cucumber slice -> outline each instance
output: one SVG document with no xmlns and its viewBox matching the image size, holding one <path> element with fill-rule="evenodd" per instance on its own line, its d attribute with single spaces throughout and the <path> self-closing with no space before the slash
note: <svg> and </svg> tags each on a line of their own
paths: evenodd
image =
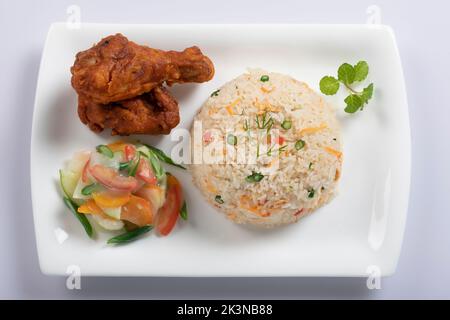
<svg viewBox="0 0 450 320">
<path fill-rule="evenodd" d="M 111 168 L 118 170 L 119 170 L 120 166 L 120 164 L 123 160 L 123 154 L 121 151 L 114 152 L 112 159 L 102 154 L 101 154 L 97 152 L 93 153 L 91 157 L 91 164 L 92 166 L 98 164 Z"/>
<path fill-rule="evenodd" d="M 161 183 L 162 185 L 164 178 L 165 180 L 165 171 L 160 159 L 157 154 L 156 154 L 148 147 L 144 145 L 141 145 L 136 148 L 137 152 L 142 152 L 149 160 L 153 171 L 160 185 Z"/>
<path fill-rule="evenodd" d="M 150 152 L 149 148 L 143 145 L 138 145 L 136 149 L 137 153 L 141 152 L 145 154 L 147 157 L 148 159 L 150 156 Z"/>
<path fill-rule="evenodd" d="M 82 180 L 82 178 L 79 178 L 79 179 L 77 182 L 75 189 L 74 189 L 72 198 L 74 199 L 83 200 L 87 200 L 91 198 L 91 195 L 83 195 L 81 191 L 82 191 L 85 186 L 92 184 L 90 183 L 84 183 Z"/>
<path fill-rule="evenodd" d="M 112 218 L 118 220 L 120 220 L 121 215 L 121 211 L 122 207 L 117 207 L 109 208 L 101 207 L 102 211 L 107 215 Z"/>
<path fill-rule="evenodd" d="M 62 190 L 66 196 L 70 199 L 73 199 L 73 195 L 78 183 L 78 181 L 80 178 L 80 174 L 69 170 L 61 170 L 59 171 L 60 175 L 60 182 Z"/>
<path fill-rule="evenodd" d="M 77 173 L 81 173 L 86 163 L 89 160 L 91 152 L 87 151 L 81 151 L 74 153 L 72 157 L 68 162 L 66 167 L 64 168 L 68 171 L 71 171 Z"/>
<path fill-rule="evenodd" d="M 111 219 L 106 219 L 98 215 L 92 214 L 94 215 L 91 215 L 93 220 L 100 226 L 105 229 L 113 231 L 122 229 L 124 226 L 124 225 L 123 221 L 119 220 Z"/>
</svg>

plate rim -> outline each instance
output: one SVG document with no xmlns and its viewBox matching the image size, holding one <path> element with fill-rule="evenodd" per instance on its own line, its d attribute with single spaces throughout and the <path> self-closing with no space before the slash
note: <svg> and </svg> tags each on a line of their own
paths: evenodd
<svg viewBox="0 0 450 320">
<path fill-rule="evenodd" d="M 210 27 L 217 28 L 229 27 L 250 29 L 262 27 L 285 28 L 293 27 L 298 28 L 306 27 L 311 28 L 330 28 L 379 29 L 389 33 L 394 49 L 397 61 L 399 64 L 402 90 L 401 94 L 405 104 L 405 117 L 404 122 L 405 130 L 402 134 L 406 139 L 403 143 L 406 143 L 405 150 L 407 154 L 404 159 L 408 161 L 405 163 L 404 172 L 406 172 L 404 184 L 405 184 L 404 195 L 406 203 L 405 208 L 401 214 L 402 221 L 400 233 L 400 243 L 391 269 L 381 273 L 383 277 L 390 276 L 395 273 L 403 244 L 409 207 L 409 201 L 411 186 L 411 164 L 412 160 L 410 118 L 408 98 L 403 66 L 402 60 L 396 39 L 395 33 L 391 26 L 384 24 L 377 25 L 359 24 L 324 24 L 268 23 L 246 24 L 240 23 L 228 24 L 224 23 L 214 24 L 209 23 L 205 24 L 200 23 L 188 24 L 190 23 L 172 24 L 174 23 L 138 24 L 102 23 L 82 23 L 81 26 L 92 27 L 100 26 L 107 27 L 131 27 L 135 28 L 144 27 L 158 27 L 163 28 L 167 27 L 182 26 L 202 28 Z M 40 271 L 46 275 L 64 275 L 64 272 L 55 272 L 44 263 L 43 258 L 42 238 L 37 227 L 37 222 L 38 216 L 36 207 L 35 190 L 35 182 L 33 178 L 33 166 L 35 154 L 34 148 L 36 147 L 37 114 L 39 95 L 42 89 L 42 70 L 48 52 L 50 36 L 54 29 L 66 25 L 66 22 L 54 22 L 50 26 L 45 39 L 40 61 L 36 87 L 33 108 L 30 145 L 30 160 L 29 164 L 33 221 Z M 176 274 L 178 275 L 153 273 L 149 274 L 136 272 L 132 274 L 125 272 L 91 272 L 82 276 L 159 277 L 207 277 L 284 277 L 366 277 L 368 274 L 349 274 L 344 272 L 328 273 L 304 273 L 298 274 L 292 273 L 280 274 L 276 273 L 265 275 L 258 274 L 254 275 L 234 273 L 236 274 L 219 273 L 199 275 L 184 273 Z"/>
</svg>

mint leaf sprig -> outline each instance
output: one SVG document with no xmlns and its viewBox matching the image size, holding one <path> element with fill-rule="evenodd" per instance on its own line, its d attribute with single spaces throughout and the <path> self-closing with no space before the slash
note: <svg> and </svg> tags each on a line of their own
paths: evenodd
<svg viewBox="0 0 450 320">
<path fill-rule="evenodd" d="M 370 84 L 361 91 L 355 90 L 351 85 L 357 82 L 362 82 L 367 78 L 369 71 L 369 67 L 366 61 L 359 61 L 355 66 L 345 63 L 340 66 L 338 70 L 338 77 L 328 76 L 323 77 L 320 81 L 320 89 L 323 94 L 328 95 L 333 95 L 337 93 L 341 84 L 351 93 L 343 100 L 346 104 L 345 112 L 350 113 L 354 113 L 359 110 L 363 110 L 365 104 L 367 104 L 373 95 L 374 87 L 373 83 Z"/>
</svg>

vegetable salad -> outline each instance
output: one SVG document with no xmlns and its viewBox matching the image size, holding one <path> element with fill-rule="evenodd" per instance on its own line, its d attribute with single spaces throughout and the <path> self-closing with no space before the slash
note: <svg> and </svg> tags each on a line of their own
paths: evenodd
<svg viewBox="0 0 450 320">
<path fill-rule="evenodd" d="M 185 169 L 181 165 L 174 163 L 171 158 L 155 147 L 139 143 L 135 144 L 118 141 L 108 145 L 98 145 L 94 151 L 81 151 L 76 153 L 65 168 L 60 171 L 60 181 L 64 202 L 83 226 L 88 236 L 93 237 L 94 231 L 91 220 L 104 229 L 112 231 L 125 230 L 122 234 L 107 240 L 111 244 L 119 244 L 132 241 L 151 230 L 155 227 L 159 234 L 165 236 L 171 232 L 180 216 L 185 220 L 187 219 L 187 206 L 183 199 L 182 188 L 176 177 L 165 171 L 162 162 Z"/>
</svg>

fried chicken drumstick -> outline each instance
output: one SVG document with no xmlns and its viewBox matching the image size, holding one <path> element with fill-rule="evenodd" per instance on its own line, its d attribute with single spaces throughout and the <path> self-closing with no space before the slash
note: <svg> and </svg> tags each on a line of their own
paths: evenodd
<svg viewBox="0 0 450 320">
<path fill-rule="evenodd" d="M 165 82 L 169 84 L 176 83 L 196 82 L 200 83 L 210 80 L 214 74 L 214 67 L 210 59 L 201 53 L 199 48 L 195 46 L 188 48 L 181 52 L 175 51 L 165 51 L 135 44 L 119 33 L 105 38 L 90 49 L 78 53 L 74 64 L 71 69 L 72 77 L 72 85 L 78 94 L 87 98 L 94 102 L 104 104 L 133 98 L 149 91 Z"/>
<path fill-rule="evenodd" d="M 164 87 L 158 86 L 149 92 L 137 97 L 118 102 L 112 102 L 106 105 L 93 102 L 90 98 L 83 95 L 79 95 L 78 104 L 78 114 L 82 122 L 87 125 L 93 132 L 100 132 L 107 128 L 112 128 L 111 135 L 150 134 L 167 134 L 180 122 L 178 103 L 169 93 Z"/>
</svg>

